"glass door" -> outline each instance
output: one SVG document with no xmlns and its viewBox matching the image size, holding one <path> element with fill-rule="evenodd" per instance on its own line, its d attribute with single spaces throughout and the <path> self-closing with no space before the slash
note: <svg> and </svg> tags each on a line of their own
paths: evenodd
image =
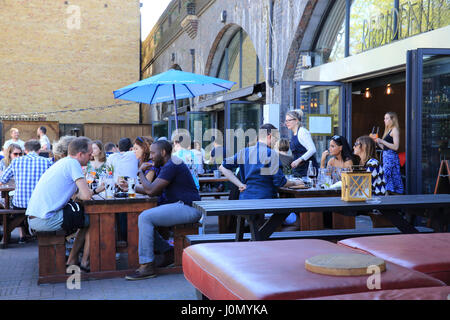
<svg viewBox="0 0 450 320">
<path fill-rule="evenodd" d="M 171 140 L 173 132 L 176 130 L 175 117 L 174 115 L 173 115 L 169 117 L 168 128 L 168 130 L 169 134 L 168 139 Z M 181 116 L 179 115 L 177 116 L 178 120 L 178 129 L 185 129 L 186 127 L 185 116 Z"/>
<path fill-rule="evenodd" d="M 262 124 L 263 118 L 263 104 L 245 101 L 227 101 L 225 108 L 226 125 L 225 123 L 226 132 L 224 133 L 225 145 L 227 152 L 227 156 L 233 155 L 242 149 L 256 143 L 256 137 L 259 128 Z"/>
<path fill-rule="evenodd" d="M 450 134 L 450 49 L 426 49 L 408 50 L 407 57 L 406 108 L 406 125 L 407 129 L 406 168 L 407 177 L 406 186 L 407 193 L 411 194 L 428 193 L 434 193 L 440 162 L 450 158 L 449 142 Z"/>
<path fill-rule="evenodd" d="M 202 148 L 204 148 L 211 143 L 209 140 L 203 141 L 203 138 L 206 131 L 212 128 L 213 120 L 213 114 L 209 112 L 187 112 L 187 119 L 188 117 L 187 125 L 187 129 L 190 134 L 192 143 L 195 139 L 196 140 L 202 143 Z"/>
<path fill-rule="evenodd" d="M 328 149 L 329 141 L 333 135 L 343 135 L 351 146 L 351 97 L 347 99 L 346 95 L 351 93 L 351 84 L 346 84 L 339 82 L 326 82 L 298 81 L 296 84 L 296 110 L 302 109 L 303 113 L 302 125 L 309 130 L 316 147 L 316 160 L 320 163 L 321 156 L 324 150 Z"/>
<path fill-rule="evenodd" d="M 152 124 L 152 137 L 156 140 L 161 137 L 164 137 L 169 138 L 167 137 L 168 133 L 168 122 L 166 121 L 153 121 Z"/>
</svg>

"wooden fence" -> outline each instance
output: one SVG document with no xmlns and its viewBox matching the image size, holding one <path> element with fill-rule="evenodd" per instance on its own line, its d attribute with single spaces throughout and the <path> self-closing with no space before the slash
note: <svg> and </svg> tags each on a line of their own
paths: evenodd
<svg viewBox="0 0 450 320">
<path fill-rule="evenodd" d="M 127 137 L 134 141 L 137 136 L 151 136 L 151 125 L 147 124 L 84 124 L 84 136 L 88 137 L 93 140 L 101 140 L 104 144 L 108 142 L 112 142 L 117 144 L 121 137 Z"/>
</svg>

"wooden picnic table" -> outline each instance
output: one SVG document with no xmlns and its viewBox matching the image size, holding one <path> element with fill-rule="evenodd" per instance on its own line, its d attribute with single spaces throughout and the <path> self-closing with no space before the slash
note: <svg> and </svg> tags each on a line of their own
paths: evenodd
<svg viewBox="0 0 450 320">
<path fill-rule="evenodd" d="M 11 236 L 11 232 L 23 222 L 25 218 L 25 210 L 13 210 L 10 205 L 10 199 L 9 192 L 16 190 L 15 189 L 15 184 L 14 180 L 10 180 L 8 183 L 0 185 L 1 195 L 5 202 L 4 209 L 0 209 L 1 218 L 2 218 L 3 231 L 3 235 L 0 244 L 0 248 L 6 248 L 9 242 Z"/>
<path fill-rule="evenodd" d="M 103 278 L 123 276 L 133 271 L 139 266 L 138 255 L 138 244 L 139 238 L 138 221 L 138 217 L 140 213 L 157 205 L 157 197 L 151 197 L 137 193 L 135 198 L 118 198 L 106 199 L 99 195 L 94 195 L 92 199 L 82 201 L 85 213 L 89 215 L 90 223 L 89 231 L 90 235 L 90 268 L 91 272 L 87 275 L 91 278 Z M 124 270 L 117 270 L 116 265 L 116 246 L 115 213 L 127 213 L 127 239 L 128 269 Z"/>
<path fill-rule="evenodd" d="M 212 177 L 208 176 L 204 176 L 200 177 L 199 175 L 199 183 L 201 184 L 214 183 L 221 182 L 225 182 L 229 180 L 224 176 L 223 175 L 219 178 L 217 178 L 213 176 Z"/>
<path fill-rule="evenodd" d="M 341 189 L 306 188 L 288 188 L 282 187 L 278 189 L 279 198 L 299 198 L 322 197 L 341 197 Z M 299 230 L 303 231 L 306 230 L 320 230 L 324 229 L 324 216 L 323 212 L 303 212 L 298 214 Z M 332 229 L 351 229 L 355 228 L 355 217 L 350 217 L 334 212 L 331 213 L 332 223 Z"/>
<path fill-rule="evenodd" d="M 347 202 L 338 197 L 289 198 L 248 200 L 222 200 L 194 201 L 192 205 L 207 216 L 222 216 L 233 215 L 244 218 L 248 221 L 252 240 L 267 240 L 291 212 L 314 212 L 333 211 L 352 216 L 368 213 L 376 209 L 396 227 L 403 233 L 415 233 L 419 231 L 402 216 L 404 212 L 413 212 L 418 215 L 430 215 L 438 221 L 437 226 L 447 225 L 449 221 L 450 209 L 450 194 L 421 194 L 419 195 L 400 195 L 379 197 L 379 202 Z M 255 217 L 268 213 L 272 214 L 268 221 L 259 228 L 255 221 Z M 238 223 L 236 231 L 236 241 L 241 241 L 243 237 L 243 231 Z"/>
</svg>

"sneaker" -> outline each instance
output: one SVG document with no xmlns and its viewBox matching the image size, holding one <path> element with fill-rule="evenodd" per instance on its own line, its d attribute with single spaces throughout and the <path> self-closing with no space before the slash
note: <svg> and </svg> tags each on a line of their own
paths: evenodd
<svg viewBox="0 0 450 320">
<path fill-rule="evenodd" d="M 174 265 L 174 249 L 172 246 L 168 251 L 164 252 L 164 255 L 163 260 L 155 267 L 169 267 Z"/>
<path fill-rule="evenodd" d="M 150 262 L 150 263 L 140 265 L 140 267 L 132 274 L 125 277 L 126 280 L 141 280 L 156 277 L 156 274 L 154 270 L 153 263 L 154 262 Z"/>
</svg>

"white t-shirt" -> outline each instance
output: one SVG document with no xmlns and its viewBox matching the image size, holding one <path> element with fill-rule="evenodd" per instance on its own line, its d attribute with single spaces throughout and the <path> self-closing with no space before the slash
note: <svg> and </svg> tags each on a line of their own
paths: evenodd
<svg viewBox="0 0 450 320">
<path fill-rule="evenodd" d="M 77 190 L 76 181 L 77 180 L 84 177 L 80 163 L 75 159 L 68 156 L 54 163 L 40 178 L 30 198 L 26 212 L 26 215 L 33 216 L 44 219 L 50 218 L 52 216 L 58 211 L 62 209 Z"/>
<path fill-rule="evenodd" d="M 3 150 L 7 151 L 6 150 L 11 143 L 14 143 L 19 145 L 22 149 L 23 150 L 25 150 L 24 143 L 25 145 L 25 142 L 19 139 L 18 141 L 15 141 L 11 139 L 6 141 L 3 147 Z"/>
<path fill-rule="evenodd" d="M 51 144 L 49 138 L 48 139 L 47 135 L 43 135 L 40 139 L 41 148 L 43 148 L 44 145 L 46 145 L 46 149 L 43 150 L 50 150 Z"/>
<path fill-rule="evenodd" d="M 138 161 L 134 152 L 132 151 L 128 151 L 123 153 L 114 153 L 110 155 L 107 159 L 107 166 L 113 165 L 114 171 L 114 180 L 117 181 L 117 178 L 120 176 L 137 177 L 138 165 Z"/>
</svg>

